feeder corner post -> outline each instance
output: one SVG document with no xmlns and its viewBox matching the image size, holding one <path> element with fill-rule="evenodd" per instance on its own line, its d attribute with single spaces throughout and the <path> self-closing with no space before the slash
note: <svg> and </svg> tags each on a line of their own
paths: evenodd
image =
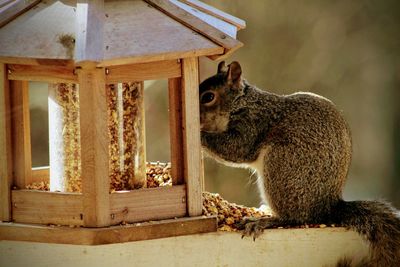
<svg viewBox="0 0 400 267">
<path fill-rule="evenodd" d="M 110 226 L 110 190 L 109 167 L 109 143 L 108 126 L 107 105 L 105 79 L 105 72 L 104 68 L 97 68 L 95 64 L 86 64 L 77 70 L 79 83 L 80 101 L 81 152 L 81 162 L 82 186 L 84 218 L 84 225 L 90 227 Z"/>
<path fill-rule="evenodd" d="M 11 197 L 12 175 L 12 170 L 11 137 L 11 126 L 10 109 L 9 86 L 9 82 L 7 76 L 7 68 L 6 64 L 0 63 L 0 204 L 1 202 L 0 211 L 0 221 L 11 221 Z"/>
<path fill-rule="evenodd" d="M 201 154 L 199 100 L 199 78 L 198 57 L 182 58 L 182 109 L 183 142 L 184 175 L 187 188 L 187 207 L 189 216 L 200 216 L 202 213 L 202 171 Z"/>
<path fill-rule="evenodd" d="M 109 158 L 109 143 L 106 87 L 105 68 L 96 66 L 103 60 L 104 52 L 103 53 L 104 38 L 104 0 L 78 0 L 77 7 L 75 62 L 78 75 L 80 106 L 81 148 L 81 167 L 82 183 L 83 205 L 83 214 L 84 226 L 89 227 L 102 227 L 110 225 L 110 193 Z"/>
</svg>

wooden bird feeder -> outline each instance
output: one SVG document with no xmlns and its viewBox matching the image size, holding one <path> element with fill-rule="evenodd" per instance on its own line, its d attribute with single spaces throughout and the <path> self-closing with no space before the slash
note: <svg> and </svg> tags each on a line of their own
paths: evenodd
<svg viewBox="0 0 400 267">
<path fill-rule="evenodd" d="M 0 5 L 0 218 L 0 240 L 17 240 L 56 243 L 79 244 L 103 244 L 205 232 L 216 231 L 216 218 L 202 218 L 202 165 L 200 141 L 198 90 L 199 78 L 198 59 L 203 55 L 215 60 L 225 57 L 243 45 L 236 38 L 236 31 L 246 26 L 243 21 L 195 0 L 103 1 L 99 0 L 57 1 L 17 1 L 3 1 Z M 110 192 L 110 140 L 107 107 L 107 89 L 110 85 L 135 82 L 141 91 L 144 80 L 168 79 L 172 186 L 159 188 L 147 188 Z M 81 192 L 68 192 L 61 178 L 53 177 L 51 168 L 32 169 L 28 85 L 28 81 L 39 81 L 70 86 L 68 90 L 76 95 L 79 86 L 79 115 L 76 120 L 79 124 L 79 149 L 73 150 L 79 153 Z M 37 181 L 50 182 L 51 191 L 25 190 L 26 186 Z M 143 124 L 139 121 L 139 134 L 134 135 L 134 142 L 145 144 Z M 143 99 L 132 95 L 128 98 L 139 101 L 137 117 L 141 116 L 143 108 Z M 134 150 L 140 162 L 146 162 L 143 148 Z M 132 179 L 139 183 L 143 183 L 144 176 L 138 170 Z M 59 120 L 50 120 L 49 129 L 57 129 Z M 60 145 L 50 136 L 50 145 L 57 149 Z M 121 222 L 133 223 L 129 226 L 121 226 Z M 63 161 L 53 164 L 65 167 Z"/>
</svg>

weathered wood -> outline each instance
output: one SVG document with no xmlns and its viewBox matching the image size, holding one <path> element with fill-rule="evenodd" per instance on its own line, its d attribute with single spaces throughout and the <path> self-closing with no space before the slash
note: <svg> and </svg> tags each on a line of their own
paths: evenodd
<svg viewBox="0 0 400 267">
<path fill-rule="evenodd" d="M 186 27 L 152 7 L 142 1 L 136 1 L 123 0 L 119 1 L 105 1 L 105 13 L 108 15 L 105 19 L 105 28 L 104 43 L 105 47 L 104 56 L 104 61 L 99 65 L 106 66 L 128 64 L 176 59 L 186 57 L 221 54 L 225 51 L 223 48 Z"/>
<path fill-rule="evenodd" d="M 215 55 L 224 53 L 224 48 L 216 44 L 155 9 L 140 1 L 120 0 L 122 1 L 105 1 L 105 14 L 104 37 L 101 48 L 105 59 L 97 66 L 106 66 L 168 60 L 186 57 Z M 78 40 L 74 43 L 74 39 L 79 39 L 76 33 L 76 7 L 64 4 L 60 1 L 41 1 L 36 7 L 18 17 L 0 29 L 0 62 L 16 64 L 39 65 L 50 65 L 73 66 L 74 51 L 80 47 Z"/>
<path fill-rule="evenodd" d="M 93 63 L 92 65 L 86 65 L 81 69 L 77 69 L 80 89 L 80 107 L 81 153 L 82 187 L 84 209 L 84 226 L 96 227 L 107 226 L 110 222 L 110 209 L 109 192 L 110 188 L 109 173 L 109 156 L 108 145 L 109 147 L 107 104 L 106 96 L 105 75 L 105 70 L 100 68 L 95 68 Z"/>
<path fill-rule="evenodd" d="M 183 155 L 182 116 L 182 78 L 174 78 L 168 80 L 169 94 L 169 118 L 170 138 L 171 170 L 172 182 L 174 185 L 178 184 L 182 184 L 184 181 L 184 172 Z"/>
<path fill-rule="evenodd" d="M 158 188 L 139 189 L 128 192 L 118 192 L 112 193 L 110 197 L 111 221 L 112 225 L 118 224 L 122 222 L 129 222 L 129 223 L 142 221 L 166 219 L 185 216 L 186 212 L 186 190 L 184 185 Z"/>
<path fill-rule="evenodd" d="M 178 0 L 169 0 L 170 2 L 194 16 L 200 19 L 206 23 L 235 39 L 236 39 L 238 30 L 236 26 L 218 18 L 203 12 L 185 3 Z"/>
<path fill-rule="evenodd" d="M 78 228 L 41 226 L 15 223 L 0 223 L 0 240 L 13 240 L 65 244 L 88 245 L 98 245 L 119 243 L 160 238 L 172 237 L 202 233 L 215 232 L 217 229 L 216 217 L 193 217 L 189 218 L 172 219 L 168 220 L 147 222 L 138 224 L 121 226 L 115 226 L 104 228 Z"/>
<path fill-rule="evenodd" d="M 12 213 L 13 221 L 20 223 L 30 223 L 64 225 L 83 225 L 83 221 L 82 217 L 83 211 L 83 200 L 82 194 L 64 193 L 58 193 L 42 191 L 26 190 L 12 190 Z"/>
<path fill-rule="evenodd" d="M 77 83 L 77 75 L 74 74 L 74 69 L 70 67 L 56 66 L 35 66 L 27 65 L 11 64 L 7 65 L 8 69 L 8 80 L 41 81 L 52 83 Z"/>
<path fill-rule="evenodd" d="M 5 64 L 0 64 L 0 221 L 11 221 L 11 197 L 10 192 L 12 184 L 12 174 L 11 133 L 10 108 L 9 87 L 9 83 L 7 79 L 6 72 L 6 68 Z"/>
<path fill-rule="evenodd" d="M 28 58 L 12 57 L 8 57 L 0 56 L 0 63 L 15 64 L 31 65 L 36 66 L 58 66 L 74 68 L 74 62 L 73 60 L 59 59 L 42 59 Z"/>
<path fill-rule="evenodd" d="M 1 8 L 11 3 L 12 2 L 16 1 L 14 0 L 0 0 L 0 8 Z"/>
<path fill-rule="evenodd" d="M 40 2 L 40 0 L 18 0 L 14 1 L 9 1 L 0 7 L 0 27 L 4 26 L 6 24 L 10 21 L 17 17 L 19 15 L 25 12 Z"/>
<path fill-rule="evenodd" d="M 89 61 L 98 62 L 102 60 L 104 55 L 103 51 L 104 39 L 103 37 L 104 33 L 104 20 L 105 16 L 104 11 L 104 0 L 78 0 L 77 3 L 76 17 L 77 21 L 76 37 L 75 52 L 75 62 L 78 64 L 82 62 Z"/>
<path fill-rule="evenodd" d="M 181 76 L 181 67 L 180 63 L 176 60 L 166 60 L 162 61 L 143 63 L 125 65 L 111 66 L 107 68 L 106 73 L 106 83 L 109 84 L 121 82 L 129 82 L 136 81 L 153 80 L 170 78 L 179 77 Z"/>
<path fill-rule="evenodd" d="M 202 212 L 202 198 L 201 165 L 201 154 L 200 131 L 199 98 L 198 58 L 188 58 L 182 60 L 182 91 L 183 131 L 184 176 L 187 187 L 187 204 L 189 216 L 199 216 Z"/>
<path fill-rule="evenodd" d="M 196 0 L 179 0 L 182 2 L 197 9 L 198 10 L 210 15 L 211 15 L 220 19 L 234 25 L 239 29 L 237 30 L 243 29 L 246 27 L 246 23 L 244 20 L 240 19 L 222 11 L 204 3 L 200 1 Z"/>
<path fill-rule="evenodd" d="M 32 168 L 32 176 L 31 178 L 32 182 L 49 182 L 50 178 L 50 167 L 48 166 L 44 166 L 46 167 L 38 167 Z"/>
<path fill-rule="evenodd" d="M 12 137 L 13 173 L 14 185 L 21 189 L 32 182 L 31 177 L 31 170 L 32 166 L 31 151 L 30 124 L 29 97 L 29 83 L 26 81 L 11 81 L 10 84 L 11 110 Z"/>
<path fill-rule="evenodd" d="M 12 59 L 16 61 L 6 61 L 7 63 L 26 64 L 47 64 L 54 65 L 63 64 L 62 61 L 67 60 L 64 63 L 70 62 L 73 57 L 74 48 L 75 28 L 76 17 L 75 6 L 66 5 L 60 1 L 42 1 L 27 12 L 18 16 L 7 24 L 0 28 L 0 52 L 1 60 L 8 60 Z"/>
<path fill-rule="evenodd" d="M 243 43 L 231 37 L 215 28 L 184 10 L 178 7 L 172 3 L 168 1 L 156 0 L 143 0 L 146 2 L 173 18 L 181 23 L 186 26 L 209 39 L 219 45 L 223 46 L 226 51 L 233 51 L 243 46 Z"/>
</svg>

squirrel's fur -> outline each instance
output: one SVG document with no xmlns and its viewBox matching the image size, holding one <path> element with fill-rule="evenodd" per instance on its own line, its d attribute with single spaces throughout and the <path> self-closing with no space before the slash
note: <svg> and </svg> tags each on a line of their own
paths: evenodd
<svg viewBox="0 0 400 267">
<path fill-rule="evenodd" d="M 218 67 L 218 73 L 200 84 L 201 143 L 211 157 L 230 165 L 254 167 L 259 175 L 259 189 L 274 212 L 273 218 L 250 219 L 243 221 L 244 234 L 256 237 L 266 228 L 278 225 L 325 223 L 332 223 L 349 227 L 364 236 L 370 243 L 371 251 L 367 266 L 400 266 L 400 218 L 398 212 L 389 203 L 373 201 L 355 201 L 349 202 L 342 200 L 342 193 L 351 160 L 351 137 L 349 128 L 342 115 L 331 101 L 312 93 L 300 93 L 284 96 L 273 94 L 256 88 L 243 79 L 240 65 L 236 62 L 231 63 L 228 69 L 222 61 Z M 337 265 L 348 266 L 348 262 L 344 260 Z"/>
</svg>

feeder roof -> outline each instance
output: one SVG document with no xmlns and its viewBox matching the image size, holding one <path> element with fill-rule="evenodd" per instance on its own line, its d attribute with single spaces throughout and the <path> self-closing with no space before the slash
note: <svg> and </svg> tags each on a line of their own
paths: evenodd
<svg viewBox="0 0 400 267">
<path fill-rule="evenodd" d="M 102 1 L 95 0 L 79 1 L 20 1 L 1 1 L 0 6 L 0 62 L 27 64 L 59 64 L 63 65 L 78 64 L 85 61 L 95 61 L 101 66 L 106 66 L 180 58 L 195 56 L 209 56 L 214 59 L 218 59 L 231 53 L 243 45 L 235 39 L 237 30 L 245 27 L 245 22 L 221 11 L 196 0 L 134 0 Z"/>
</svg>

